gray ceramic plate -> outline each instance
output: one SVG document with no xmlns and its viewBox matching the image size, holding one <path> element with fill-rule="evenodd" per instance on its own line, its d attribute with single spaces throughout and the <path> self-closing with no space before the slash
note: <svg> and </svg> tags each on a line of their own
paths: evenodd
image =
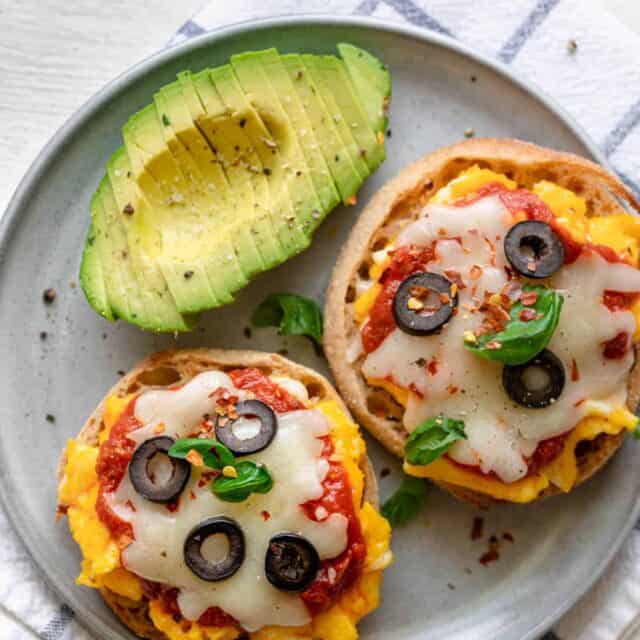
<svg viewBox="0 0 640 640">
<path fill-rule="evenodd" d="M 456 44 L 426 32 L 365 19 L 316 17 L 249 23 L 221 30 L 160 54 L 133 69 L 103 90 L 56 135 L 23 181 L 0 227 L 0 351 L 4 365 L 0 406 L 0 489 L 11 518 L 47 579 L 90 628 L 103 638 L 130 638 L 92 590 L 74 585 L 80 557 L 64 522 L 54 526 L 57 459 L 66 439 L 75 435 L 92 409 L 119 375 L 147 353 L 171 346 L 214 346 L 289 350 L 291 356 L 324 372 L 326 365 L 303 340 L 284 340 L 269 330 L 255 331 L 251 341 L 242 334 L 253 307 L 270 290 L 290 290 L 321 298 L 339 248 L 362 207 L 336 210 L 319 231 L 311 250 L 259 279 L 230 307 L 205 315 L 201 330 L 177 339 L 145 333 L 124 324 L 109 325 L 92 312 L 78 288 L 73 288 L 88 220 L 88 202 L 111 152 L 120 144 L 120 128 L 128 116 L 150 101 L 154 91 L 184 69 L 196 70 L 225 62 L 232 53 L 276 45 L 283 51 L 333 52 L 336 42 L 349 41 L 372 50 L 390 66 L 393 79 L 392 131 L 386 163 L 365 186 L 358 200 L 363 203 L 404 165 L 440 146 L 459 140 L 471 125 L 479 135 L 512 136 L 597 157 L 594 147 L 566 114 L 508 72 Z M 598 477 L 572 494 L 528 507 L 498 507 L 485 514 L 485 540 L 469 539 L 474 510 L 433 489 L 426 512 L 411 526 L 396 532 L 393 543 L 397 561 L 386 574 L 382 607 L 362 624 L 362 639 L 522 639 L 540 636 L 588 588 L 610 560 L 639 514 L 640 473 L 636 449 L 628 444 Z M 369 447 L 378 472 L 388 466 L 393 472 L 380 482 L 383 497 L 399 482 L 399 465 L 371 442 Z M 484 568 L 477 560 L 487 548 L 487 535 L 511 532 L 516 542 L 502 544 L 500 560 Z M 60 292 L 54 306 L 43 305 L 41 291 L 50 285 Z M 57 418 L 53 424 L 44 419 L 49 412 Z M 46 341 L 38 338 L 41 331 L 49 332 Z"/>
</svg>

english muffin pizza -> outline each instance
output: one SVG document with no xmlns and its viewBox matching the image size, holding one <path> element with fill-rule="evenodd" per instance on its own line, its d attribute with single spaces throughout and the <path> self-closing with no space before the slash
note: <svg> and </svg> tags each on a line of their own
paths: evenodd
<svg viewBox="0 0 640 640">
<path fill-rule="evenodd" d="M 126 626 L 143 638 L 181 640 L 357 639 L 356 622 L 378 606 L 382 570 L 391 562 L 389 525 L 377 512 L 376 484 L 367 460 L 364 442 L 338 395 L 321 375 L 274 354 L 200 349 L 159 353 L 140 363 L 109 392 L 74 441 L 70 439 L 59 466 L 59 514 L 65 514 L 83 557 L 78 583 L 95 588 Z"/>
<path fill-rule="evenodd" d="M 325 308 L 325 349 L 343 398 L 358 420 L 391 451 L 403 459 L 406 474 L 430 479 L 460 498 L 483 504 L 495 500 L 525 503 L 559 492 L 567 492 L 601 468 L 622 443 L 625 433 L 637 427 L 638 377 L 634 368 L 640 331 L 640 219 L 634 214 L 639 205 L 623 184 L 603 168 L 580 157 L 509 139 L 475 139 L 440 150 L 406 168 L 374 197 L 355 226 L 335 268 Z"/>
</svg>

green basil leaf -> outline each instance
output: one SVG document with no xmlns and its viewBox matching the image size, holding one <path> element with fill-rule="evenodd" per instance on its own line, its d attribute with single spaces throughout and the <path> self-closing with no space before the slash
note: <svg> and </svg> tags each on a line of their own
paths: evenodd
<svg viewBox="0 0 640 640">
<path fill-rule="evenodd" d="M 251 461 L 241 461 L 235 466 L 238 476 L 237 478 L 228 477 L 221 475 L 215 478 L 211 484 L 211 490 L 220 500 L 231 502 L 240 502 L 244 500 L 252 493 L 259 493 L 264 494 L 271 490 L 274 481 L 266 467 L 258 465 Z"/>
<path fill-rule="evenodd" d="M 463 421 L 438 416 L 427 420 L 416 428 L 409 437 L 405 445 L 405 458 L 412 465 L 428 465 L 436 459 L 444 455 L 453 443 L 460 439 L 466 439 L 465 426 Z"/>
<path fill-rule="evenodd" d="M 510 319 L 504 329 L 500 332 L 478 336 L 476 342 L 465 342 L 465 347 L 480 357 L 512 365 L 522 364 L 528 361 L 545 348 L 550 341 L 558 322 L 564 299 L 557 291 L 542 286 L 524 285 L 523 291 L 533 291 L 537 293 L 537 299 L 534 305 L 526 307 L 518 301 L 510 309 Z M 534 309 L 540 317 L 526 322 L 520 319 L 520 313 L 525 309 Z M 489 342 L 499 343 L 501 348 L 493 349 L 486 348 Z"/>
<path fill-rule="evenodd" d="M 259 327 L 275 326 L 279 328 L 279 332 L 284 335 L 304 335 L 314 340 L 319 346 L 322 342 L 323 324 L 321 309 L 315 301 L 295 294 L 280 293 L 270 295 L 258 306 L 253 315 L 251 321 L 254 326 Z"/>
<path fill-rule="evenodd" d="M 422 479 L 410 476 L 405 476 L 400 486 L 394 493 L 383 505 L 381 510 L 382 514 L 389 522 L 392 527 L 402 526 L 418 514 L 425 502 L 426 498 L 426 482 Z"/>
<path fill-rule="evenodd" d="M 224 445 L 215 439 L 187 438 L 176 439 L 176 441 L 168 451 L 170 456 L 177 458 L 185 459 L 190 450 L 194 450 L 202 456 L 204 464 L 213 469 L 221 470 L 224 466 L 235 465 L 235 458 L 231 451 Z"/>
</svg>

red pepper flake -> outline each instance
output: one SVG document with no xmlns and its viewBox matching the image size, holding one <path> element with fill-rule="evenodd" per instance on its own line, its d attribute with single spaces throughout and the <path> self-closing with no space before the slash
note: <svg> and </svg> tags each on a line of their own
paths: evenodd
<svg viewBox="0 0 640 640">
<path fill-rule="evenodd" d="M 490 549 L 482 555 L 479 559 L 479 563 L 486 567 L 489 564 L 499 559 L 499 554 L 497 549 Z"/>
<path fill-rule="evenodd" d="M 501 348 L 502 347 L 502 343 L 498 341 L 494 340 L 490 341 L 485 345 L 487 349 L 492 350 L 497 350 Z"/>
<path fill-rule="evenodd" d="M 532 272 L 535 272 L 537 268 L 537 266 L 535 262 L 533 261 L 531 261 L 527 263 L 527 269 Z"/>
<path fill-rule="evenodd" d="M 58 505 L 56 509 L 57 516 L 58 515 L 66 515 L 68 511 L 69 507 L 69 505 Z"/>
<path fill-rule="evenodd" d="M 514 542 L 514 538 L 512 534 L 509 532 L 505 532 L 502 534 L 502 538 L 507 541 L 512 543 Z"/>
<path fill-rule="evenodd" d="M 448 395 L 453 395 L 458 392 L 459 388 L 456 386 L 451 384 L 447 386 L 447 392 L 450 394 Z"/>
<path fill-rule="evenodd" d="M 169 512 L 174 513 L 178 511 L 179 509 L 179 497 L 172 501 L 166 504 L 166 507 Z"/>
<path fill-rule="evenodd" d="M 268 511 L 264 510 L 262 512 L 261 510 L 261 515 L 264 521 L 266 521 L 270 519 L 271 515 Z"/>
<path fill-rule="evenodd" d="M 125 503 L 125 504 L 128 508 L 134 512 L 136 512 L 137 511 L 135 506 L 131 500 L 129 498 Z"/>
<path fill-rule="evenodd" d="M 437 374 L 438 368 L 438 360 L 435 358 L 433 358 L 428 362 L 427 366 L 427 370 L 430 375 L 434 376 Z"/>
<path fill-rule="evenodd" d="M 538 295 L 536 291 L 523 291 L 520 295 L 520 302 L 525 306 L 530 306 L 534 305 L 537 301 Z"/>
<path fill-rule="evenodd" d="M 576 407 L 580 406 L 582 404 L 586 401 L 586 398 L 582 398 L 575 402 L 573 406 Z"/>
<path fill-rule="evenodd" d="M 490 258 L 489 262 L 490 266 L 495 266 L 495 256 L 496 258 L 495 248 L 494 244 L 487 238 L 485 236 L 485 241 L 488 246 L 488 247 L 490 254 Z"/>
<path fill-rule="evenodd" d="M 482 538 L 483 534 L 483 530 L 484 520 L 482 517 L 474 517 L 471 532 L 471 539 L 476 540 Z"/>
<path fill-rule="evenodd" d="M 444 269 L 444 275 L 461 290 L 465 288 L 465 286 L 461 276 L 460 272 L 454 269 Z"/>
<path fill-rule="evenodd" d="M 418 389 L 414 383 L 410 383 L 408 389 L 418 397 L 421 399 L 424 397 L 424 394 Z"/>
<path fill-rule="evenodd" d="M 475 264 L 470 268 L 469 275 L 471 279 L 476 280 L 480 278 L 483 272 L 482 266 Z"/>
<path fill-rule="evenodd" d="M 624 357 L 628 349 L 629 335 L 627 332 L 620 332 L 612 339 L 604 343 L 604 357 L 608 359 L 620 359 Z"/>
<path fill-rule="evenodd" d="M 571 379 L 573 382 L 577 382 L 580 378 L 580 376 L 578 366 L 576 361 L 574 357 L 572 360 Z"/>
<path fill-rule="evenodd" d="M 527 308 L 522 310 L 519 314 L 519 320 L 523 322 L 527 322 L 539 319 L 539 315 L 534 308 Z"/>
<path fill-rule="evenodd" d="M 439 227 L 438 234 L 441 236 L 446 236 L 446 232 L 447 233 L 445 228 L 441 227 L 440 229 Z"/>
<path fill-rule="evenodd" d="M 192 448 L 187 454 L 185 458 L 188 462 L 194 466 L 199 467 L 203 466 L 204 462 L 201 454 Z"/>
<path fill-rule="evenodd" d="M 196 495 L 194 491 L 192 490 L 190 490 L 190 498 L 191 500 L 195 500 L 196 499 Z"/>
<path fill-rule="evenodd" d="M 450 303 L 451 300 L 450 296 L 446 293 L 441 293 L 440 292 L 439 297 L 441 304 L 445 305 Z"/>
</svg>

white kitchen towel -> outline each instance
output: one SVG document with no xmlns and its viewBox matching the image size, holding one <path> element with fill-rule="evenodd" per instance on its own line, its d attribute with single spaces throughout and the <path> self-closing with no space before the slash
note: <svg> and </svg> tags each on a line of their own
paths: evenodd
<svg viewBox="0 0 640 640">
<path fill-rule="evenodd" d="M 511 66 L 522 78 L 534 82 L 567 109 L 595 140 L 621 177 L 640 199 L 640 38 L 614 17 L 592 3 L 586 6 L 584 0 L 306 0 L 236 0 L 229 2 L 211 1 L 183 25 L 168 44 L 173 45 L 217 27 L 249 19 L 302 13 L 347 14 L 367 15 L 390 21 L 405 22 L 455 38 Z M 74 613 L 48 589 L 0 510 L 0 636 L 1 640 L 17 640 L 33 636 L 48 640 L 89 640 L 90 636 L 75 619 Z M 640 636 L 640 524 L 596 586 L 545 636 L 543 640 L 631 640 Z"/>
</svg>

